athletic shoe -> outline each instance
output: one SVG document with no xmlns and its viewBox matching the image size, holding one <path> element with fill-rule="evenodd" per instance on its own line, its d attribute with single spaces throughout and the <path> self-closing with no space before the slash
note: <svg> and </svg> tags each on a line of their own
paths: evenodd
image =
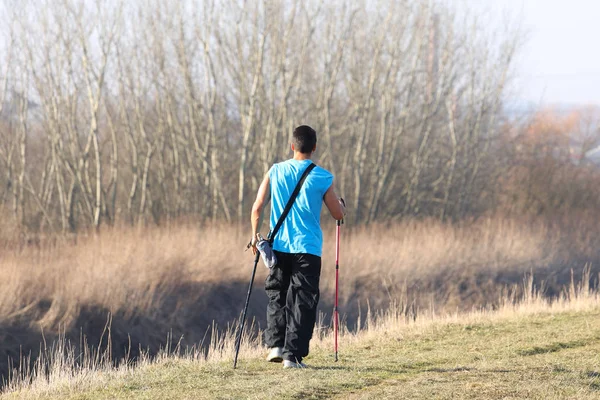
<svg viewBox="0 0 600 400">
<path fill-rule="evenodd" d="M 271 362 L 275 362 L 279 363 L 283 361 L 283 349 L 279 347 L 275 347 L 270 350 L 270 351 L 266 359 L 267 361 Z"/>
<path fill-rule="evenodd" d="M 307 368 L 309 367 L 305 364 L 301 362 L 296 362 L 288 360 L 284 360 L 283 367 L 284 369 L 299 368 Z"/>
</svg>

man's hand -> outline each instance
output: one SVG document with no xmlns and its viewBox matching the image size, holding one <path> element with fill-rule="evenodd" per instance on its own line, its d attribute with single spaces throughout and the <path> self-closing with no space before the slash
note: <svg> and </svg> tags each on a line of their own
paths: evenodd
<svg viewBox="0 0 600 400">
<path fill-rule="evenodd" d="M 249 244 L 253 255 L 256 255 L 258 251 L 256 245 L 258 241 L 259 233 L 258 233 L 254 235 L 253 236 Z"/>
<path fill-rule="evenodd" d="M 332 184 L 325 194 L 324 199 L 325 204 L 333 218 L 337 220 L 343 220 L 345 213 L 345 208 L 343 204 L 343 200 L 342 200 L 336 195 L 334 185 Z"/>
<path fill-rule="evenodd" d="M 269 176 L 270 175 L 266 174 L 259 188 L 256 199 L 253 205 L 251 214 L 252 238 L 250 242 L 250 246 L 254 255 L 256 255 L 257 250 L 256 245 L 258 239 L 259 223 L 263 208 L 266 202 L 269 191 L 270 185 Z"/>
</svg>

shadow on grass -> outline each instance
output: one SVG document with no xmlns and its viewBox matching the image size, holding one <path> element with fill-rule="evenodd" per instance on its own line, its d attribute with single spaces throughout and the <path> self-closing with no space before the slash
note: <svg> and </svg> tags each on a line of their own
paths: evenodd
<svg viewBox="0 0 600 400">
<path fill-rule="evenodd" d="M 562 350 L 576 348 L 584 347 L 592 344 L 598 341 L 600 339 L 597 337 L 584 340 L 577 340 L 566 342 L 558 342 L 554 343 L 544 346 L 534 346 L 534 347 L 517 351 L 517 354 L 524 356 L 534 356 L 532 355 L 551 353 L 558 352 Z"/>
<path fill-rule="evenodd" d="M 446 373 L 461 372 L 468 372 L 475 371 L 478 369 L 477 368 L 462 366 L 458 366 L 460 367 L 450 368 L 431 368 L 424 371 L 429 372 Z"/>
</svg>

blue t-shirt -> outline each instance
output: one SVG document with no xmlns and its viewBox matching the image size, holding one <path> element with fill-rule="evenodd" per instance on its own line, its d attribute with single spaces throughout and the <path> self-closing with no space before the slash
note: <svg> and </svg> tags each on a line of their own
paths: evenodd
<svg viewBox="0 0 600 400">
<path fill-rule="evenodd" d="M 274 250 L 287 253 L 303 253 L 321 256 L 322 252 L 323 238 L 320 223 L 320 216 L 323 199 L 326 192 L 333 183 L 333 174 L 317 165 L 308 175 L 289 213 L 276 236 L 272 246 Z M 306 168 L 311 164 L 312 160 L 297 160 L 292 159 L 273 165 L 269 171 L 271 198 L 272 203 L 270 220 L 271 230 L 274 228 L 298 182 Z"/>
</svg>

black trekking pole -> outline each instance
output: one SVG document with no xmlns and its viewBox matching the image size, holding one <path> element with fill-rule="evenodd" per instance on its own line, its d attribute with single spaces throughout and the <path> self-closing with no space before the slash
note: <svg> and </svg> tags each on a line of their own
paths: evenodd
<svg viewBox="0 0 600 400">
<path fill-rule="evenodd" d="M 248 307 L 252 289 L 257 267 L 260 257 L 260 253 L 257 251 L 254 263 L 254 265 L 249 286 L 246 300 L 243 312 L 242 317 L 236 338 L 236 342 L 235 355 L 233 366 L 234 370 L 236 368 L 240 347 L 243 331 L 245 324 Z"/>
</svg>

